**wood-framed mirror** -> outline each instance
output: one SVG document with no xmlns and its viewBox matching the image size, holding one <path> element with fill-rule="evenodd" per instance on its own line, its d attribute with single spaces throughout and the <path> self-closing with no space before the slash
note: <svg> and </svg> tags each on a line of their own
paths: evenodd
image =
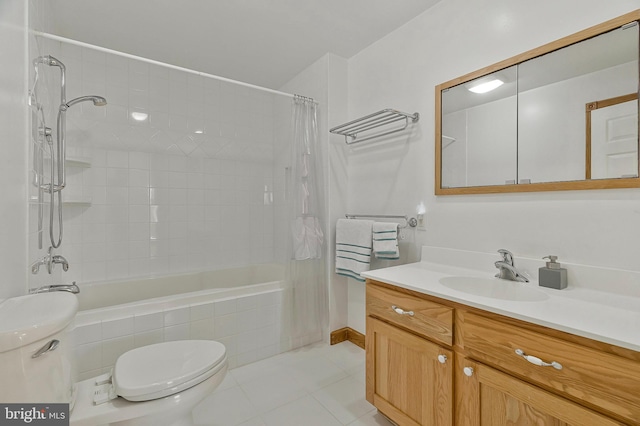
<svg viewBox="0 0 640 426">
<path fill-rule="evenodd" d="M 638 152 L 638 111 L 640 30 L 640 9 L 580 32 L 436 86 L 435 149 L 435 195 L 451 195 L 640 187 Z"/>
</svg>

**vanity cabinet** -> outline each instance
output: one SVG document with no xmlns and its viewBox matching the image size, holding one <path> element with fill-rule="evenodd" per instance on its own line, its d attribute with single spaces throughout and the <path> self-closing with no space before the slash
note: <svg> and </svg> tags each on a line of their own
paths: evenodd
<svg viewBox="0 0 640 426">
<path fill-rule="evenodd" d="M 366 399 L 393 421 L 400 425 L 423 425 L 444 426 L 453 424 L 453 353 L 450 349 L 453 337 L 453 309 L 398 290 L 367 284 L 367 303 L 366 368 L 367 378 Z"/>
<path fill-rule="evenodd" d="M 556 426 L 569 425 L 592 425 L 605 426 L 622 424 L 559 396 L 555 395 L 508 374 L 461 356 L 459 364 L 464 374 L 457 375 L 456 390 L 460 395 L 460 402 L 457 406 L 456 425 L 481 426 L 536 425 L 552 425 Z"/>
<path fill-rule="evenodd" d="M 375 281 L 367 280 L 367 333 L 366 338 L 367 400 L 398 425 L 466 425 L 470 426 L 533 425 L 640 425 L 640 353 L 468 306 Z"/>
</svg>

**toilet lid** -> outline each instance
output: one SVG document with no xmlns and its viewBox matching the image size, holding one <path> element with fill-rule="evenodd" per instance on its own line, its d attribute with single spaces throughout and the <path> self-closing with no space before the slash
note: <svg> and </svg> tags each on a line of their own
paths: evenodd
<svg viewBox="0 0 640 426">
<path fill-rule="evenodd" d="M 220 343 L 215 341 L 201 340 L 187 340 L 166 342 L 150 345 L 131 350 L 120 356 L 116 361 L 113 372 L 113 383 L 115 387 L 116 394 L 130 401 L 142 401 L 164 397 L 196 385 L 214 374 L 226 365 L 226 348 Z"/>
</svg>

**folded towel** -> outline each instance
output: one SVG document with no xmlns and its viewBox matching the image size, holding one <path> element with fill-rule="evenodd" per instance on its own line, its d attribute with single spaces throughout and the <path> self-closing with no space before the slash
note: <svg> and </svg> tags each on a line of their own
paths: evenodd
<svg viewBox="0 0 640 426">
<path fill-rule="evenodd" d="M 373 221 L 367 220 L 343 219 L 339 219 L 336 224 L 336 273 L 353 278 L 364 283 L 364 279 L 359 273 L 369 270 L 371 256 L 372 240 L 372 229 Z"/>
<path fill-rule="evenodd" d="M 293 248 L 295 260 L 318 259 L 322 257 L 323 234 L 320 223 L 316 217 L 308 216 L 310 217 L 300 217 L 296 218 L 292 225 Z"/>
<path fill-rule="evenodd" d="M 398 226 L 396 223 L 380 222 L 375 222 L 372 227 L 373 233 L 373 251 L 376 258 L 383 259 L 395 260 L 399 259 L 398 238 Z"/>
</svg>

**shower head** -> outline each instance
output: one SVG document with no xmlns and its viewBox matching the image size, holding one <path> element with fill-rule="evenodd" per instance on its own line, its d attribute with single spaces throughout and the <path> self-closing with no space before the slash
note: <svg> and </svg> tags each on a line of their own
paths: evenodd
<svg viewBox="0 0 640 426">
<path fill-rule="evenodd" d="M 70 107 L 78 103 L 88 101 L 92 101 L 95 106 L 104 106 L 108 104 L 105 98 L 100 96 L 91 95 L 89 96 L 82 96 L 71 100 L 65 104 L 61 104 L 60 108 L 63 112 Z"/>
</svg>

